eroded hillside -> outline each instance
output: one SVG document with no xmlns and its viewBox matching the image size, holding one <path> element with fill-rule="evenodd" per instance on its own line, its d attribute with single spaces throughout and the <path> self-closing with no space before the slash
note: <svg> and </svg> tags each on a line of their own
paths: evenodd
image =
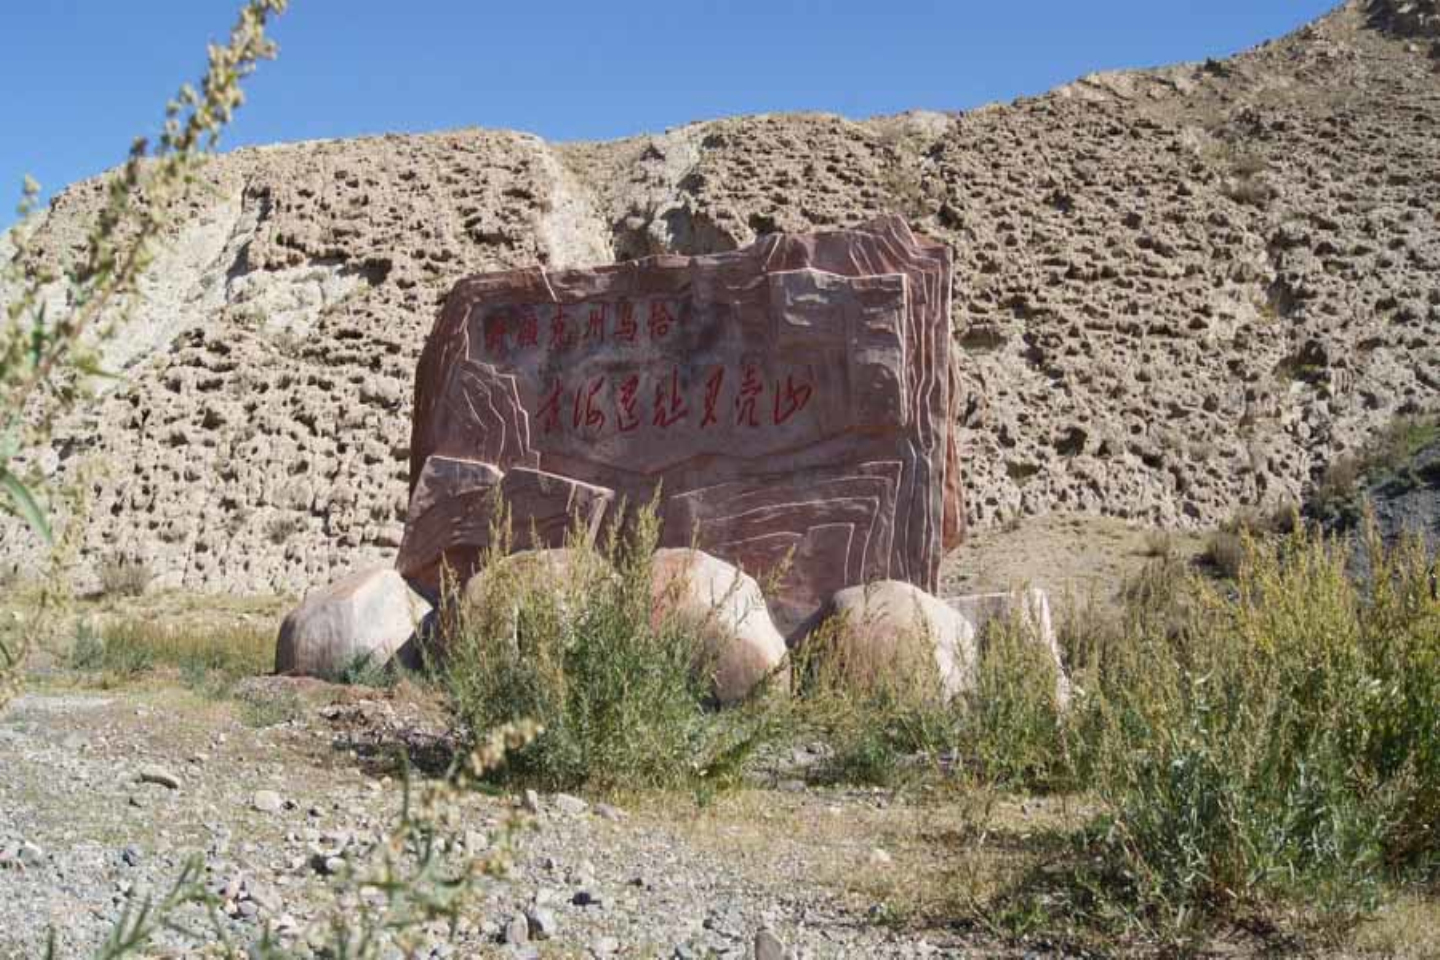
<svg viewBox="0 0 1440 960">
<path fill-rule="evenodd" d="M 150 301 L 109 357 L 128 372 L 124 383 L 62 426 L 46 467 L 64 477 L 95 462 L 86 565 L 126 558 L 146 563 L 163 584 L 242 591 L 304 590 L 362 562 L 392 557 L 405 514 L 411 378 L 422 340 L 449 285 L 470 272 L 530 264 L 562 267 L 658 253 L 730 250 L 762 232 L 848 225 L 894 210 L 957 251 L 953 324 L 966 361 L 962 438 L 973 523 L 1062 508 L 1189 528 L 1219 522 L 1240 506 L 1298 500 L 1331 462 L 1396 416 L 1440 411 L 1440 39 L 1435 3 L 1383 0 L 1348 6 L 1298 33 L 1226 61 L 1085 78 L 1045 96 L 956 115 L 916 114 L 858 122 L 818 114 L 733 118 L 613 143 L 553 145 L 527 135 L 476 130 L 242 149 L 213 161 L 149 287 Z M 42 257 L 69 257 L 102 187 L 89 181 L 63 193 L 33 228 Z M 7 566 L 33 566 L 36 544 L 14 524 L 0 528 L 0 556 Z"/>
</svg>

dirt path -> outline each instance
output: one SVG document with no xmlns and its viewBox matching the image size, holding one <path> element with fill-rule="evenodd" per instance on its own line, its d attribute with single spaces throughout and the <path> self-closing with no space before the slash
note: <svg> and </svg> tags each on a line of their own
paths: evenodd
<svg viewBox="0 0 1440 960">
<path fill-rule="evenodd" d="M 294 687 L 266 680 L 241 699 L 208 700 L 176 684 L 102 691 L 52 685 L 22 696 L 0 721 L 0 958 L 35 958 L 54 928 L 61 957 L 87 956 L 103 938 L 127 900 L 162 890 L 192 854 L 203 858 L 206 881 L 226 898 L 227 928 L 238 941 L 255 937 L 265 922 L 297 930 L 330 903 L 324 855 L 347 856 L 381 836 L 401 797 L 375 749 L 397 731 L 426 731 L 425 711 L 403 699 L 368 698 L 354 688 Z M 647 795 L 604 804 L 541 796 L 535 832 L 524 834 L 516 871 L 509 880 L 490 883 L 451 945 L 437 928 L 430 956 L 750 957 L 760 928 L 772 929 L 794 957 L 1018 956 L 1022 953 L 977 939 L 974 931 L 928 930 L 913 917 L 931 898 L 947 895 L 969 835 L 964 806 L 919 804 L 870 790 L 815 790 L 784 783 L 724 795 L 703 805 L 688 795 Z M 506 921 L 537 902 L 551 909 L 555 937 L 522 947 L 503 943 Z M 477 845 L 517 806 L 515 797 L 481 797 L 469 805 L 464 837 Z M 278 794 L 280 810 L 257 810 L 258 790 Z M 155 956 L 190 956 L 168 937 Z M 142 773 L 177 779 L 178 787 L 138 781 Z M 1017 819 L 1049 816 L 1029 806 Z"/>
</svg>

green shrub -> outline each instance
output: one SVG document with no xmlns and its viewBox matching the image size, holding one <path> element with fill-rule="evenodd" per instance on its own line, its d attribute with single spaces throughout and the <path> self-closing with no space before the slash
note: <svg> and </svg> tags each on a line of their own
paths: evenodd
<svg viewBox="0 0 1440 960">
<path fill-rule="evenodd" d="M 839 617 L 821 626 L 795 655 L 796 695 L 789 708 L 791 737 L 823 740 L 831 750 L 826 762 L 815 771 L 821 781 L 889 785 L 940 771 L 963 782 L 1044 791 L 1064 781 L 1067 768 L 1056 692 L 1057 670 L 1048 652 L 1035 640 L 1031 627 L 1018 618 L 992 622 L 980 639 L 974 689 L 946 698 L 933 664 L 928 637 L 900 643 L 882 675 L 848 669 L 844 639 L 846 624 Z"/>
<path fill-rule="evenodd" d="M 1178 933 L 1260 905 L 1291 904 L 1324 923 L 1343 923 L 1374 906 L 1386 880 L 1413 874 L 1434 880 L 1440 860 L 1440 607 L 1431 590 L 1424 551 L 1413 545 L 1389 553 L 1372 541 L 1378 562 L 1372 582 L 1362 588 L 1347 577 L 1345 546 L 1297 531 L 1275 550 L 1247 538 L 1233 590 L 1195 579 L 1173 586 L 1169 594 L 1136 592 L 1118 633 L 1092 642 L 1075 675 L 1080 691 L 1070 729 L 1078 766 L 1108 809 L 1090 840 L 1104 861 L 1114 903 L 1130 904 L 1147 924 Z"/>
<path fill-rule="evenodd" d="M 711 774 L 735 747 L 737 717 L 708 710 L 709 688 L 703 681 L 703 639 L 693 626 L 670 616 L 652 617 L 652 558 L 660 531 L 653 508 L 641 509 L 624 534 L 615 531 L 600 549 L 571 545 L 571 562 L 556 582 L 537 575 L 521 558 L 505 559 L 507 537 L 492 537 L 497 546 L 462 598 L 451 589 L 443 605 L 440 641 L 446 659 L 443 680 L 461 725 L 477 733 L 523 719 L 533 719 L 544 730 L 532 744 L 510 757 L 505 774 L 551 788 L 612 788 L 686 785 Z"/>
<path fill-rule="evenodd" d="M 914 663 L 893 665 L 884 675 L 858 674 L 847 661 L 844 618 L 832 618 L 807 637 L 794 656 L 794 696 L 784 726 L 790 740 L 824 740 L 830 751 L 813 776 L 820 781 L 883 785 L 893 784 L 905 773 L 924 769 L 953 749 L 955 741 L 954 714 L 944 702 L 938 676 Z M 902 641 L 896 645 L 897 658 L 915 660 L 925 655 L 919 647 Z"/>
<path fill-rule="evenodd" d="M 79 625 L 68 657 L 71 668 L 81 671 L 106 674 L 115 679 L 131 679 L 161 666 L 176 668 L 190 686 L 199 687 L 213 677 L 225 680 L 268 673 L 273 664 L 274 636 L 270 629 L 240 624 L 226 625 L 163 624 L 149 618 L 113 618 Z"/>
<path fill-rule="evenodd" d="M 143 595 L 152 579 L 152 574 L 147 564 L 138 560 L 121 558 L 106 561 L 100 568 L 101 591 L 104 596 L 113 597 L 138 597 Z"/>
<path fill-rule="evenodd" d="M 1057 694 L 1058 672 L 1050 652 L 1034 637 L 1033 628 L 1019 616 L 990 622 L 982 637 L 975 689 L 961 703 L 960 750 L 986 784 L 1030 790 L 1048 790 L 1068 783 L 1069 765 L 1062 729 L 1063 716 Z"/>
</svg>

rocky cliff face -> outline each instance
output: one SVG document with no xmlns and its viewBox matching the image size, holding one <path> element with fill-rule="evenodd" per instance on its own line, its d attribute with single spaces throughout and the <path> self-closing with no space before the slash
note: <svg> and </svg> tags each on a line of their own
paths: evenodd
<svg viewBox="0 0 1440 960">
<path fill-rule="evenodd" d="M 1354 2 L 1295 34 L 1224 62 L 1087 77 L 1042 97 L 955 115 L 913 114 L 861 122 L 814 114 L 733 118 L 613 143 L 556 145 L 520 134 L 474 130 L 240 150 L 214 161 L 149 285 L 150 300 L 110 354 L 127 379 L 63 426 L 45 465 L 61 479 L 97 462 L 84 561 L 143 560 L 164 584 L 244 591 L 303 590 L 363 562 L 393 558 L 404 517 L 412 375 L 423 339 L 447 288 L 466 273 L 526 265 L 571 266 L 660 253 L 729 250 L 763 233 L 853 224 L 893 210 L 956 250 L 953 329 L 966 361 L 962 439 L 972 523 L 1060 508 L 1189 527 L 1216 523 L 1241 506 L 1299 499 L 1332 461 L 1395 416 L 1440 411 L 1440 70 L 1434 2 Z M 102 189 L 90 181 L 63 193 L 34 229 L 43 258 L 64 260 Z M 32 566 L 37 548 L 21 528 L 0 526 L 0 557 L 7 566 Z"/>
</svg>

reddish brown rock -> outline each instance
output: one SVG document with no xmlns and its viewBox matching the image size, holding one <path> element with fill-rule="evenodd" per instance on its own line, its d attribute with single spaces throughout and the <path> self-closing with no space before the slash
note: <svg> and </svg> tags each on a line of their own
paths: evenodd
<svg viewBox="0 0 1440 960">
<path fill-rule="evenodd" d="M 912 234 L 902 221 L 890 217 L 853 231 L 767 237 L 740 251 L 694 258 L 663 256 L 586 270 L 518 270 L 472 277 L 454 287 L 428 340 L 417 373 L 411 452 L 411 502 L 398 567 L 406 576 L 433 586 L 442 557 L 464 577 L 489 537 L 497 489 L 512 510 L 517 547 L 559 546 L 573 522 L 591 536 L 619 502 L 644 503 L 660 490 L 665 546 L 695 545 L 763 579 L 788 557 L 789 567 L 769 602 L 781 630 L 791 633 L 841 587 L 895 578 L 934 590 L 941 556 L 964 533 L 959 464 L 952 428 L 955 398 L 949 317 L 951 258 L 948 248 Z"/>
</svg>

